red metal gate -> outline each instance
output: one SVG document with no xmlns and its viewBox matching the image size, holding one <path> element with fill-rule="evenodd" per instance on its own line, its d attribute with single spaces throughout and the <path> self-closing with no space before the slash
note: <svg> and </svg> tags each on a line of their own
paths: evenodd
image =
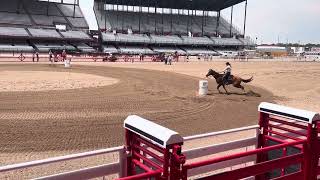
<svg viewBox="0 0 320 180">
<path fill-rule="evenodd" d="M 320 128 L 317 123 L 320 119 L 319 114 L 312 112 L 296 109 L 286 107 L 268 103 L 261 103 L 259 107 L 260 115 L 258 140 L 256 149 L 245 152 L 237 153 L 225 156 L 213 158 L 208 160 L 197 162 L 189 163 L 183 166 L 183 175 L 182 179 L 188 179 L 188 170 L 221 162 L 235 159 L 252 155 L 256 155 L 257 159 L 254 165 L 220 173 L 209 176 L 201 179 L 238 179 L 254 177 L 258 180 L 271 179 L 294 179 L 315 180 L 319 171 L 318 163 L 319 159 L 319 144 L 318 133 Z M 281 157 L 270 159 L 268 153 L 275 150 L 282 150 Z M 275 178 L 267 175 L 276 169 L 281 169 L 281 174 Z M 299 169 L 288 174 L 285 169 L 295 164 Z M 294 148 L 299 150 L 299 152 L 289 155 L 287 152 L 288 148 Z M 277 144 L 270 145 L 270 142 L 276 142 Z"/>
<path fill-rule="evenodd" d="M 137 116 L 130 116 L 125 120 L 124 124 L 126 131 L 126 150 L 128 155 L 127 158 L 127 177 L 119 179 L 124 180 L 128 179 L 128 180 L 152 178 L 159 179 L 178 179 L 181 175 L 181 171 L 182 165 L 185 161 L 185 157 L 181 153 L 181 146 L 183 143 L 183 138 L 177 133 L 173 131 L 168 129 L 146 120 Z"/>
</svg>

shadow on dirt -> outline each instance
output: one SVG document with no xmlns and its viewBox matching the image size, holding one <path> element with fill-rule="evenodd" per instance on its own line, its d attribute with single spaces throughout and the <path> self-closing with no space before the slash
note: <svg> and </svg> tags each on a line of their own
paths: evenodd
<svg viewBox="0 0 320 180">
<path fill-rule="evenodd" d="M 208 92 L 208 94 L 206 95 L 211 96 L 222 94 L 225 95 L 235 95 L 244 96 L 257 97 L 261 97 L 261 94 L 258 93 L 251 90 L 247 91 L 249 92 L 238 93 L 240 92 L 229 92 L 229 94 L 228 94 L 224 92 L 218 93 L 220 92 Z"/>
</svg>

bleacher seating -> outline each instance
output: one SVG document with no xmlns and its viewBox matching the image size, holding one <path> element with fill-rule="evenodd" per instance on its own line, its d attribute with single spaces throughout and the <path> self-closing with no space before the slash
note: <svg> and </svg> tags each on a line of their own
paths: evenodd
<svg viewBox="0 0 320 180">
<path fill-rule="evenodd" d="M 33 52 L 34 50 L 32 46 L 26 45 L 22 45 L 18 44 L 20 45 L 6 44 L 0 44 L 0 51 L 3 52 Z"/>
<path fill-rule="evenodd" d="M 184 44 L 200 45 L 213 45 L 214 43 L 210 38 L 206 37 L 196 37 L 182 36 L 182 37 Z"/>
<path fill-rule="evenodd" d="M 192 16 L 173 14 L 166 14 L 142 13 L 131 12 L 119 11 L 100 11 L 96 9 L 97 18 L 100 28 L 110 30 L 125 31 L 130 28 L 134 32 L 147 33 L 145 32 L 154 33 L 164 33 L 179 34 L 184 35 L 188 34 L 188 31 L 192 32 L 193 34 L 202 35 L 202 16 Z M 206 18 L 203 28 L 203 35 L 214 35 L 216 30 L 217 24 L 217 17 L 213 16 L 210 16 Z M 230 24 L 226 20 L 221 17 L 218 29 L 219 34 L 230 34 Z M 232 34 L 239 34 L 236 28 L 232 27 Z M 139 26 L 139 18 L 140 20 L 140 29 Z M 96 5 L 97 8 L 97 2 Z"/>
<path fill-rule="evenodd" d="M 151 42 L 157 44 L 183 44 L 183 40 L 179 37 L 174 35 L 168 36 L 156 35 L 152 35 L 150 36 L 151 38 Z"/>
<path fill-rule="evenodd" d="M 77 4 L 76 6 L 69 4 L 62 4 L 50 2 L 34 0 L 23 1 L 19 0 L 2 0 L 0 8 L 0 24 L 6 25 L 10 25 L 30 26 L 34 26 L 48 28 L 54 28 L 56 24 L 66 24 L 69 28 L 84 29 L 88 29 L 88 25 L 85 19 L 79 6 Z"/>
<path fill-rule="evenodd" d="M 74 46 L 61 44 L 56 44 L 52 43 L 48 44 L 40 43 L 35 43 L 36 48 L 40 51 L 38 52 L 49 52 L 50 49 L 58 49 L 60 50 L 65 49 L 71 51 L 76 51 L 76 48 Z"/>
<path fill-rule="evenodd" d="M 88 27 L 88 25 L 85 19 L 83 18 L 77 18 L 67 17 L 68 20 L 71 24 L 73 28 L 82 29 L 87 29 Z"/>
<path fill-rule="evenodd" d="M 84 40 L 91 40 L 91 37 L 89 35 L 82 31 L 62 31 L 60 32 L 64 37 L 65 39 L 69 39 Z"/>
<path fill-rule="evenodd" d="M 57 4 L 58 7 L 65 16 L 69 17 L 82 18 L 84 17 L 81 10 L 79 6 L 75 6 L 71 4 Z"/>
<path fill-rule="evenodd" d="M 121 42 L 125 42 L 140 43 L 150 43 L 150 39 L 147 35 L 139 34 L 117 34 L 116 39 L 117 39 Z"/>
<path fill-rule="evenodd" d="M 211 37 L 211 38 L 215 43 L 215 45 L 224 46 L 239 46 L 243 45 L 243 43 L 237 39 L 233 38 L 217 38 Z"/>
<path fill-rule="evenodd" d="M 184 48 L 184 49 L 188 55 L 217 55 L 219 54 L 215 51 L 205 48 Z"/>
<path fill-rule="evenodd" d="M 107 45 L 103 46 L 103 52 L 106 53 L 118 53 L 119 52 L 114 46 L 110 45 Z"/>
<path fill-rule="evenodd" d="M 76 49 L 78 49 L 82 52 L 87 53 L 91 53 L 97 51 L 95 49 L 91 47 L 84 43 L 82 43 L 74 45 L 78 48 Z"/>
<path fill-rule="evenodd" d="M 178 14 L 168 14 L 168 10 L 165 14 L 150 12 L 137 12 L 138 9 L 126 11 L 120 8 L 117 10 L 108 10 L 104 9 L 102 0 L 101 3 L 95 1 L 94 7 L 99 27 L 103 29 L 102 38 L 103 42 L 108 44 L 113 43 L 137 45 L 138 44 L 150 45 L 154 47 L 164 47 L 185 46 L 201 47 L 234 46 L 239 46 L 250 45 L 249 41 L 233 38 L 231 37 L 242 34 L 240 32 L 236 27 L 232 25 L 225 19 L 221 16 L 219 22 L 217 22 L 217 16 L 211 16 L 188 15 L 182 13 Z M 205 49 L 200 49 L 193 52 L 204 52 L 204 54 L 209 54 L 213 52 Z M 166 49 L 160 48 L 159 51 L 163 51 L 172 52 L 173 50 L 169 48 Z M 130 31 L 134 34 L 125 34 Z M 221 38 L 216 37 L 218 32 L 218 34 Z"/>
<path fill-rule="evenodd" d="M 28 28 L 28 29 L 30 33 L 33 37 L 43 38 L 54 39 L 62 39 L 62 38 L 59 33 L 55 30 L 49 29 L 42 29 Z"/>
<path fill-rule="evenodd" d="M 0 36 L 3 37 L 9 38 L 12 37 L 29 38 L 29 34 L 27 32 L 24 28 L 8 27 L 0 27 Z"/>
<path fill-rule="evenodd" d="M 154 52 L 150 49 L 145 47 L 135 46 L 119 46 L 120 52 L 126 54 L 153 54 Z"/>
<path fill-rule="evenodd" d="M 173 53 L 177 52 L 178 54 L 183 55 L 187 53 L 179 48 L 173 47 L 152 47 L 154 52 L 159 53 Z"/>
<path fill-rule="evenodd" d="M 54 28 L 55 24 L 63 24 L 67 25 L 68 24 L 64 17 L 53 16 L 39 15 L 32 15 L 32 18 L 37 26 L 44 27 L 49 27 Z"/>
<path fill-rule="evenodd" d="M 55 16 L 62 16 L 58 9 L 56 5 L 56 3 L 50 3 L 42 1 L 34 0 L 27 0 L 29 1 L 25 1 L 24 5 L 27 10 L 28 13 L 32 15 L 38 15 Z"/>
<path fill-rule="evenodd" d="M 19 12 L 21 13 L 25 11 L 23 10 L 21 0 L 10 0 L 10 3 L 5 2 L 5 3 L 2 4 L 2 2 L 0 8 L 0 12 L 8 12 L 15 13 Z"/>
<path fill-rule="evenodd" d="M 31 26 L 32 24 L 32 23 L 29 17 L 25 14 L 10 13 L 6 12 L 0 12 L 0 25 L 16 25 Z M 2 3 L 1 1 L 1 5 L 2 7 Z"/>
<path fill-rule="evenodd" d="M 21 48 L 21 51 L 34 51 L 33 47 L 27 44 L 27 40 L 31 40 L 31 42 L 37 42 L 35 46 L 40 52 L 47 52 L 51 49 L 66 49 L 72 51 L 78 50 L 74 47 L 66 44 L 65 41 L 71 42 L 88 41 L 92 41 L 92 38 L 83 31 L 89 29 L 87 22 L 86 22 L 79 5 L 66 4 L 53 2 L 34 0 L 2 0 L 0 8 L 0 38 L 10 40 L 14 45 L 3 44 L 1 49 L 14 49 Z M 92 47 L 81 45 L 77 48 L 82 51 L 90 52 L 95 51 Z M 61 32 L 56 30 L 56 25 L 66 25 L 67 31 Z M 22 42 L 19 45 L 15 44 L 16 41 Z"/>
</svg>

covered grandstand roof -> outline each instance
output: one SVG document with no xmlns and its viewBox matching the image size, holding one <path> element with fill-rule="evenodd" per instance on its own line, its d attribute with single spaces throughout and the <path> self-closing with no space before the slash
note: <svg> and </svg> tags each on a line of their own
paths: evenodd
<svg viewBox="0 0 320 180">
<path fill-rule="evenodd" d="M 106 4 L 111 4 L 126 5 L 135 6 L 154 7 L 156 4 L 156 7 L 164 8 L 177 9 L 186 9 L 199 10 L 214 11 L 218 11 L 227 8 L 245 1 L 246 0 L 173 0 L 149 0 L 145 1 L 121 0 L 122 1 L 116 0 L 95 0 L 98 1 L 103 2 Z"/>
</svg>

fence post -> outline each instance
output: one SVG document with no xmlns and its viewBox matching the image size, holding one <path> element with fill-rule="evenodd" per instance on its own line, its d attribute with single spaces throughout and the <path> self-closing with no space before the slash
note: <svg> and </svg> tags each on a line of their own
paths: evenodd
<svg viewBox="0 0 320 180">
<path fill-rule="evenodd" d="M 269 115 L 265 113 L 261 112 L 260 111 L 259 125 L 259 129 L 258 129 L 260 132 L 257 139 L 258 140 L 257 144 L 257 148 L 267 147 L 266 146 L 266 142 L 265 135 L 266 135 L 269 133 L 265 130 L 267 130 L 269 122 L 268 117 L 269 119 Z M 267 158 L 267 153 L 258 153 L 257 156 L 256 163 L 260 163 L 266 161 L 268 157 Z M 266 178 L 265 174 L 260 174 L 262 175 L 258 175 L 254 178 L 257 180 L 262 180 L 266 179 Z"/>
<path fill-rule="evenodd" d="M 120 179 L 122 177 L 126 177 L 127 175 L 127 168 L 126 170 L 127 164 L 127 159 L 125 146 L 123 149 L 119 151 L 119 162 L 120 170 L 119 175 Z"/>
<path fill-rule="evenodd" d="M 317 125 L 313 122 L 313 123 L 308 125 L 307 143 L 304 146 L 303 153 L 304 151 L 304 164 L 303 162 L 304 167 L 303 168 L 304 180 L 316 180 L 317 178 L 317 173 L 319 157 L 319 151 L 318 153 L 319 147 Z"/>
</svg>

